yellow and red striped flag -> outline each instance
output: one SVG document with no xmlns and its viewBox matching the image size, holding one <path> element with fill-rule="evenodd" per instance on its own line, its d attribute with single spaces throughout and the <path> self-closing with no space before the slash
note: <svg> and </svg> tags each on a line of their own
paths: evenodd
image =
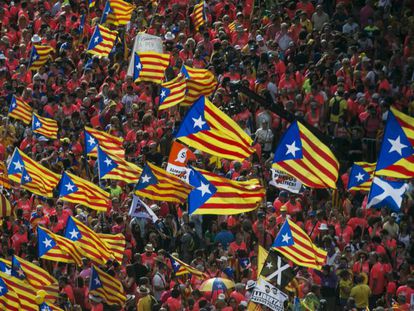
<svg viewBox="0 0 414 311">
<path fill-rule="evenodd" d="M 51 46 L 45 45 L 33 45 L 31 51 L 28 68 L 31 70 L 36 71 L 47 63 L 47 61 L 51 58 L 51 54 L 55 51 L 54 50 Z"/>
<path fill-rule="evenodd" d="M 115 155 L 121 158 L 125 158 L 125 152 L 123 148 L 123 138 L 114 136 L 108 133 L 89 127 L 85 127 L 84 136 L 85 134 L 85 144 L 86 154 L 93 157 L 97 157 L 97 146 L 101 146 L 111 154 Z"/>
<path fill-rule="evenodd" d="M 14 311 L 21 311 L 20 299 L 15 291 L 5 283 L 2 276 L 0 276 L 0 308 L 1 310 Z M 7 278 L 11 277 L 7 275 L 3 278 Z"/>
<path fill-rule="evenodd" d="M 288 128 L 280 140 L 275 152 L 273 163 L 273 168 L 287 173 L 299 180 L 305 185 L 312 188 L 329 188 L 336 189 L 336 182 L 338 178 L 339 164 L 332 151 L 317 138 L 312 132 L 299 122 L 295 121 Z"/>
<path fill-rule="evenodd" d="M 117 234 L 109 234 L 97 233 L 98 237 L 106 243 L 106 244 L 112 252 L 113 255 L 118 263 L 122 263 L 123 258 L 124 256 L 126 244 L 125 236 L 121 233 Z"/>
<path fill-rule="evenodd" d="M 198 31 L 200 27 L 206 23 L 205 4 L 205 3 L 206 2 L 202 1 L 201 2 L 195 5 L 194 8 L 193 13 L 190 15 L 194 25 L 196 31 Z"/>
<path fill-rule="evenodd" d="M 58 188 L 59 196 L 61 200 L 73 203 L 80 204 L 100 212 L 106 212 L 109 206 L 109 193 L 102 189 L 98 186 L 91 182 L 66 171 L 62 175 Z"/>
<path fill-rule="evenodd" d="M 9 200 L 2 194 L 0 194 L 0 218 L 2 218 L 10 216 L 14 213 L 14 209 Z"/>
<path fill-rule="evenodd" d="M 184 203 L 193 187 L 184 182 L 179 178 L 152 164 L 147 162 L 142 171 L 140 178 L 135 187 L 135 194 L 144 197 L 154 200 L 180 203 Z"/>
<path fill-rule="evenodd" d="M 160 85 L 163 80 L 165 75 L 165 71 L 169 65 L 170 61 L 170 57 L 169 54 L 164 54 L 153 52 L 136 52 L 133 56 L 133 81 L 138 82 L 142 81 L 153 82 Z"/>
<path fill-rule="evenodd" d="M 121 282 L 117 279 L 113 277 L 97 267 L 98 266 L 93 265 L 92 268 L 89 287 L 89 293 L 101 297 L 104 301 L 110 305 L 118 305 L 123 306 L 126 300 L 126 296 Z"/>
<path fill-rule="evenodd" d="M 181 73 L 186 77 L 187 85 L 187 91 L 185 99 L 182 101 L 181 105 L 185 106 L 192 105 L 199 97 L 203 95 L 207 97 L 211 95 L 215 90 L 217 86 L 217 81 L 213 73 L 206 69 L 198 69 L 183 65 L 181 69 Z"/>
<path fill-rule="evenodd" d="M 131 19 L 132 12 L 135 8 L 135 6 L 129 3 L 122 0 L 107 0 L 106 4 L 104 8 L 103 13 L 100 24 L 108 23 L 118 26 L 128 24 Z"/>
<path fill-rule="evenodd" d="M 349 178 L 347 188 L 348 190 L 352 190 L 369 191 L 371 187 L 373 175 L 376 167 L 376 163 L 360 162 L 355 162 L 351 168 L 351 170 L 349 174 Z"/>
<path fill-rule="evenodd" d="M 8 175 L 10 180 L 19 184 L 22 188 L 26 189 L 35 194 L 51 198 L 53 197 L 53 190 L 57 185 L 60 179 L 59 175 L 49 170 L 29 157 L 23 152 L 17 148 L 15 149 L 8 167 Z"/>
<path fill-rule="evenodd" d="M 1 188 L 6 189 L 11 189 L 11 186 L 6 165 L 4 161 L 0 161 L 0 190 Z"/>
<path fill-rule="evenodd" d="M 92 36 L 91 37 L 87 50 L 88 53 L 102 57 L 107 57 L 110 53 L 114 47 L 118 32 L 109 29 L 101 25 L 96 25 Z"/>
<path fill-rule="evenodd" d="M 314 245 L 312 241 L 302 228 L 289 219 L 286 219 L 274 241 L 272 247 L 294 263 L 298 265 L 315 269 L 321 270 L 326 260 L 327 252 Z"/>
<path fill-rule="evenodd" d="M 9 110 L 8 115 L 13 118 L 21 121 L 25 124 L 28 125 L 31 123 L 32 119 L 32 114 L 33 110 L 31 106 L 24 100 L 21 97 L 13 96 L 11 100 L 10 106 Z"/>
<path fill-rule="evenodd" d="M 172 255 L 169 255 L 169 257 L 171 264 L 173 270 L 176 276 L 179 276 L 187 274 L 191 274 L 198 278 L 202 279 L 206 279 L 208 278 L 207 274 L 206 274 L 192 266 L 184 262 Z"/>
<path fill-rule="evenodd" d="M 255 151 L 252 147 L 252 141 L 249 135 L 241 129 L 237 123 L 207 99 L 206 97 L 202 96 L 190 108 L 182 121 L 180 126 L 175 136 L 180 141 L 192 147 L 204 152 L 224 158 L 234 160 L 243 160 L 251 155 Z"/>
<path fill-rule="evenodd" d="M 142 170 L 140 167 L 133 163 L 127 161 L 114 155 L 111 155 L 109 151 L 106 150 L 102 147 L 98 146 L 98 171 L 99 179 L 103 179 L 120 180 L 130 184 L 136 183 Z"/>
<path fill-rule="evenodd" d="M 39 116 L 38 114 L 34 113 L 33 112 L 32 119 L 32 131 L 37 134 L 41 135 L 47 138 L 55 139 L 57 138 L 58 130 L 59 130 L 58 126 L 57 121 L 54 120 L 49 118 Z"/>
<path fill-rule="evenodd" d="M 166 109 L 178 105 L 183 102 L 186 96 L 187 85 L 185 77 L 180 73 L 177 77 L 167 82 L 163 82 L 161 85 L 161 88 L 159 100 L 159 110 Z"/>
</svg>

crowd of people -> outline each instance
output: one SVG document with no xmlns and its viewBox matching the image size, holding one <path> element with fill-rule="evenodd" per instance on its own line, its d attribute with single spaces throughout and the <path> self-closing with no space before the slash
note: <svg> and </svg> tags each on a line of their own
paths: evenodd
<svg viewBox="0 0 414 311">
<path fill-rule="evenodd" d="M 162 38 L 165 52 L 171 55 L 168 73 L 173 78 L 183 65 L 209 69 L 217 78 L 218 86 L 210 97 L 212 102 L 233 118 L 255 141 L 257 152 L 242 162 L 224 160 L 210 161 L 207 154 L 196 152 L 197 159 L 191 165 L 213 171 L 234 180 L 260 179 L 266 189 L 266 200 L 253 212 L 235 216 L 189 215 L 183 205 L 145 200 L 161 221 L 154 223 L 147 219 L 131 218 L 128 214 L 133 186 L 111 180 L 104 185 L 111 197 L 111 208 L 104 214 L 56 199 L 47 199 L 34 195 L 15 184 L 11 190 L 5 191 L 15 208 L 15 216 L 3 219 L 1 230 L 1 256 L 9 259 L 14 254 L 47 268 L 59 281 L 60 294 L 56 304 L 65 310 L 196 310 L 247 310 L 251 291 L 257 278 L 257 254 L 259 244 L 269 250 L 282 223 L 288 216 L 304 228 L 318 246 L 328 251 L 327 260 L 321 271 L 295 266 L 295 286 L 289 287 L 285 310 L 414 310 L 414 264 L 413 223 L 414 185 L 411 180 L 399 214 L 384 207 L 379 210 L 366 208 L 366 192 L 346 191 L 349 168 L 355 161 L 375 162 L 382 139 L 384 123 L 391 105 L 414 117 L 414 2 L 406 0 L 318 0 L 279 1 L 225 0 L 207 0 L 205 10 L 206 23 L 196 31 L 191 15 L 195 2 L 191 0 L 132 1 L 136 7 L 128 24 L 118 29 L 126 41 L 120 40 L 108 58 L 92 57 L 86 50 L 94 25 L 99 22 L 105 2 L 99 0 L 89 9 L 89 1 L 33 0 L 5 0 L 0 2 L 0 155 L 6 163 L 16 147 L 57 174 L 67 169 L 98 184 L 95 159 L 83 157 L 83 127 L 92 126 L 124 139 L 126 159 L 141 166 L 148 161 L 165 168 L 174 134 L 187 108 L 176 106 L 159 112 L 159 84 L 136 82 L 126 73 L 135 34 L 142 31 Z M 113 262 L 102 268 L 122 282 L 127 298 L 125 306 L 107 306 L 102 298 L 88 294 L 90 263 L 85 257 L 82 268 L 62 263 L 51 264 L 38 258 L 36 234 L 29 220 L 34 211 L 41 219 L 39 223 L 56 233 L 62 233 L 71 214 L 97 232 L 124 234 L 127 240 L 123 263 Z M 274 112 L 273 106 L 278 106 L 326 136 L 342 166 L 337 191 L 306 189 L 296 195 L 270 185 L 273 150 L 289 122 Z M 59 121 L 59 140 L 40 140 L 28 126 L 7 116 L 12 95 L 23 97 L 40 115 Z M 191 275 L 175 276 L 167 254 L 171 254 L 211 276 L 232 279 L 236 287 L 215 294 L 198 289 L 204 280 Z M 55 49 L 52 59 L 37 71 L 30 71 L 28 65 L 32 44 L 49 44 Z M 235 91 L 230 84 L 236 81 L 265 98 L 269 105 L 264 105 L 245 93 Z M 82 15 L 87 16 L 83 33 L 79 31 Z M 247 257 L 250 265 L 242 265 L 239 259 Z"/>
</svg>

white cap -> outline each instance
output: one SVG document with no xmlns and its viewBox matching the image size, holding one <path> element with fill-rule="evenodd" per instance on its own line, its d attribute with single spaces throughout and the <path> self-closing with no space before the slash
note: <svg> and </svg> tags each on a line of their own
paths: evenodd
<svg viewBox="0 0 414 311">
<path fill-rule="evenodd" d="M 37 43 L 41 42 L 41 37 L 37 34 L 36 34 L 32 36 L 31 40 L 33 43 Z"/>
<path fill-rule="evenodd" d="M 171 41 L 175 39 L 175 35 L 171 32 L 167 32 L 164 37 L 166 39 L 164 40 Z"/>
<path fill-rule="evenodd" d="M 328 228 L 327 224 L 323 223 L 321 225 L 320 223 L 319 230 L 328 230 Z"/>
<path fill-rule="evenodd" d="M 263 36 L 259 34 L 259 35 L 256 36 L 256 41 L 264 41 L 264 40 Z"/>
</svg>

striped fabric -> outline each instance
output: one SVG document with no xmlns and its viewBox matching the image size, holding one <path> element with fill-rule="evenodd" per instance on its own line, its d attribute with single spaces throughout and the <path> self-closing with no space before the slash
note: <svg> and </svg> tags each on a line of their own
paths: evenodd
<svg viewBox="0 0 414 311">
<path fill-rule="evenodd" d="M 121 233 L 117 234 L 109 234 L 97 233 L 98 237 L 103 241 L 104 241 L 109 248 L 112 252 L 112 254 L 115 258 L 115 259 L 118 263 L 122 263 L 122 261 L 124 256 L 126 244 L 125 236 Z"/>
<path fill-rule="evenodd" d="M 169 260 L 170 258 L 171 265 L 176 276 L 179 276 L 187 274 L 191 274 L 198 278 L 202 279 L 206 279 L 209 277 L 204 273 L 184 262 L 172 255 L 169 255 Z"/>
<path fill-rule="evenodd" d="M 159 104 L 160 104 L 159 109 L 160 110 L 169 108 L 179 104 L 184 101 L 187 91 L 187 84 L 184 75 L 180 74 L 177 77 L 167 82 L 163 82 L 161 85 L 160 97 Z"/>
<path fill-rule="evenodd" d="M 14 311 L 19 311 L 21 310 L 19 297 L 18 296 L 13 290 L 6 285 L 5 281 L 1 278 L 0 279 L 0 308 L 1 310 Z"/>
<path fill-rule="evenodd" d="M 47 169 L 29 157 L 23 152 L 17 148 L 15 149 L 8 167 L 8 176 L 10 180 L 19 184 L 22 188 L 26 189 L 35 194 L 46 197 L 53 198 L 53 190 L 57 185 L 59 181 L 59 175 Z"/>
<path fill-rule="evenodd" d="M 35 113 L 33 113 L 32 118 L 32 131 L 37 134 L 41 135 L 47 138 L 53 139 L 57 139 L 57 136 L 59 128 L 57 123 L 58 122 L 54 120 L 49 118 L 42 117 Z"/>
<path fill-rule="evenodd" d="M 206 69 L 198 69 L 183 65 L 181 69 L 181 73 L 186 77 L 187 81 L 187 91 L 186 96 L 184 100 L 180 105 L 187 106 L 192 105 L 199 97 L 203 95 L 207 97 L 213 94 L 217 86 L 217 81 L 213 73 Z"/>
<path fill-rule="evenodd" d="M 228 25 L 228 28 L 231 33 L 233 33 L 236 29 L 237 24 L 236 21 L 234 21 Z"/>
<path fill-rule="evenodd" d="M 374 170 L 375 172 L 376 163 L 360 162 L 355 162 L 351 168 L 351 170 L 349 174 L 349 178 L 347 188 L 348 190 L 352 190 L 369 191 L 371 186 Z"/>
<path fill-rule="evenodd" d="M 55 51 L 54 50 L 51 46 L 43 45 L 33 45 L 31 51 L 30 57 L 29 64 L 28 68 L 33 71 L 36 71 L 47 63 L 47 61 L 51 58 L 51 54 Z"/>
<path fill-rule="evenodd" d="M 21 97 L 13 96 L 11 100 L 10 108 L 9 109 L 8 116 L 21 121 L 25 124 L 28 125 L 31 123 L 32 119 L 32 114 L 33 110 L 31 106 L 24 100 Z"/>
<path fill-rule="evenodd" d="M 131 19 L 131 16 L 135 6 L 129 3 L 122 0 L 107 0 L 103 13 L 101 20 L 101 24 L 104 23 L 112 24 L 117 26 L 124 25 L 128 24 Z"/>
<path fill-rule="evenodd" d="M 13 292 L 17 295 L 19 302 L 21 310 L 30 311 L 38 311 L 39 308 L 36 302 L 36 294 L 33 288 L 27 283 L 15 277 L 12 277 L 0 271 L 0 280 L 2 280 L 6 286 L 9 292 Z M 8 311 L 10 309 L 4 309 Z"/>
<path fill-rule="evenodd" d="M 104 299 L 104 301 L 110 305 L 118 305 L 123 306 L 124 302 L 125 304 L 126 296 L 122 284 L 119 280 L 106 273 L 94 265 L 92 268 L 90 281 L 89 288 L 89 294 L 96 295 Z"/>
<path fill-rule="evenodd" d="M 97 147 L 98 145 L 102 147 L 110 153 L 115 155 L 121 158 L 125 158 L 125 152 L 123 148 L 123 138 L 114 136 L 108 133 L 89 127 L 85 127 L 85 131 L 84 132 L 85 136 L 85 140 L 86 152 L 88 156 L 97 157 Z"/>
<path fill-rule="evenodd" d="M 133 71 L 133 80 L 136 82 L 145 81 L 154 83 L 159 84 L 163 81 L 165 73 L 170 61 L 170 57 L 169 54 L 164 54 L 153 52 L 137 52 L 132 56 L 134 56 Z"/>
<path fill-rule="evenodd" d="M 189 146 L 204 152 L 224 158 L 232 160 L 243 160 L 249 157 L 255 151 L 252 147 L 252 141 L 249 135 L 241 129 L 237 123 L 212 103 L 205 97 L 200 97 L 188 111 L 181 124 L 175 137 L 180 141 Z"/>
<path fill-rule="evenodd" d="M 5 217 L 10 216 L 14 213 L 14 209 L 9 200 L 2 194 L 0 194 L 0 218 L 4 218 Z"/>
<path fill-rule="evenodd" d="M 88 53 L 102 57 L 107 57 L 113 49 L 118 33 L 117 31 L 113 31 L 101 25 L 96 25 L 92 36 L 91 37 L 87 50 Z"/>
<path fill-rule="evenodd" d="M 191 17 L 196 31 L 197 30 L 198 31 L 200 27 L 206 23 L 205 8 L 205 3 L 206 2 L 202 1 L 201 2 L 195 5 L 194 8 L 193 12 L 191 15 Z"/>
<path fill-rule="evenodd" d="M 11 189 L 11 186 L 6 165 L 4 161 L 0 161 L 0 189 Z"/>
</svg>

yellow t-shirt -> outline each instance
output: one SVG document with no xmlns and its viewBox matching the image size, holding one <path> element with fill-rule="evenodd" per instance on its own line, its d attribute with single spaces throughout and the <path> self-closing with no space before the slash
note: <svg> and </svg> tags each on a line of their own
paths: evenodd
<svg viewBox="0 0 414 311">
<path fill-rule="evenodd" d="M 345 288 L 351 289 L 353 284 L 353 280 L 351 279 L 346 280 L 342 279 L 339 282 L 339 287 L 340 291 L 339 292 L 339 296 L 341 299 L 345 299 L 349 298 L 349 291 L 344 291 Z"/>
<path fill-rule="evenodd" d="M 151 311 L 152 304 L 152 300 L 150 295 L 146 295 L 138 300 L 137 307 L 137 311 Z"/>
<path fill-rule="evenodd" d="M 368 306 L 369 302 L 369 297 L 371 294 L 371 290 L 369 286 L 364 284 L 358 284 L 351 289 L 350 297 L 353 297 L 357 308 L 363 308 Z"/>
</svg>

